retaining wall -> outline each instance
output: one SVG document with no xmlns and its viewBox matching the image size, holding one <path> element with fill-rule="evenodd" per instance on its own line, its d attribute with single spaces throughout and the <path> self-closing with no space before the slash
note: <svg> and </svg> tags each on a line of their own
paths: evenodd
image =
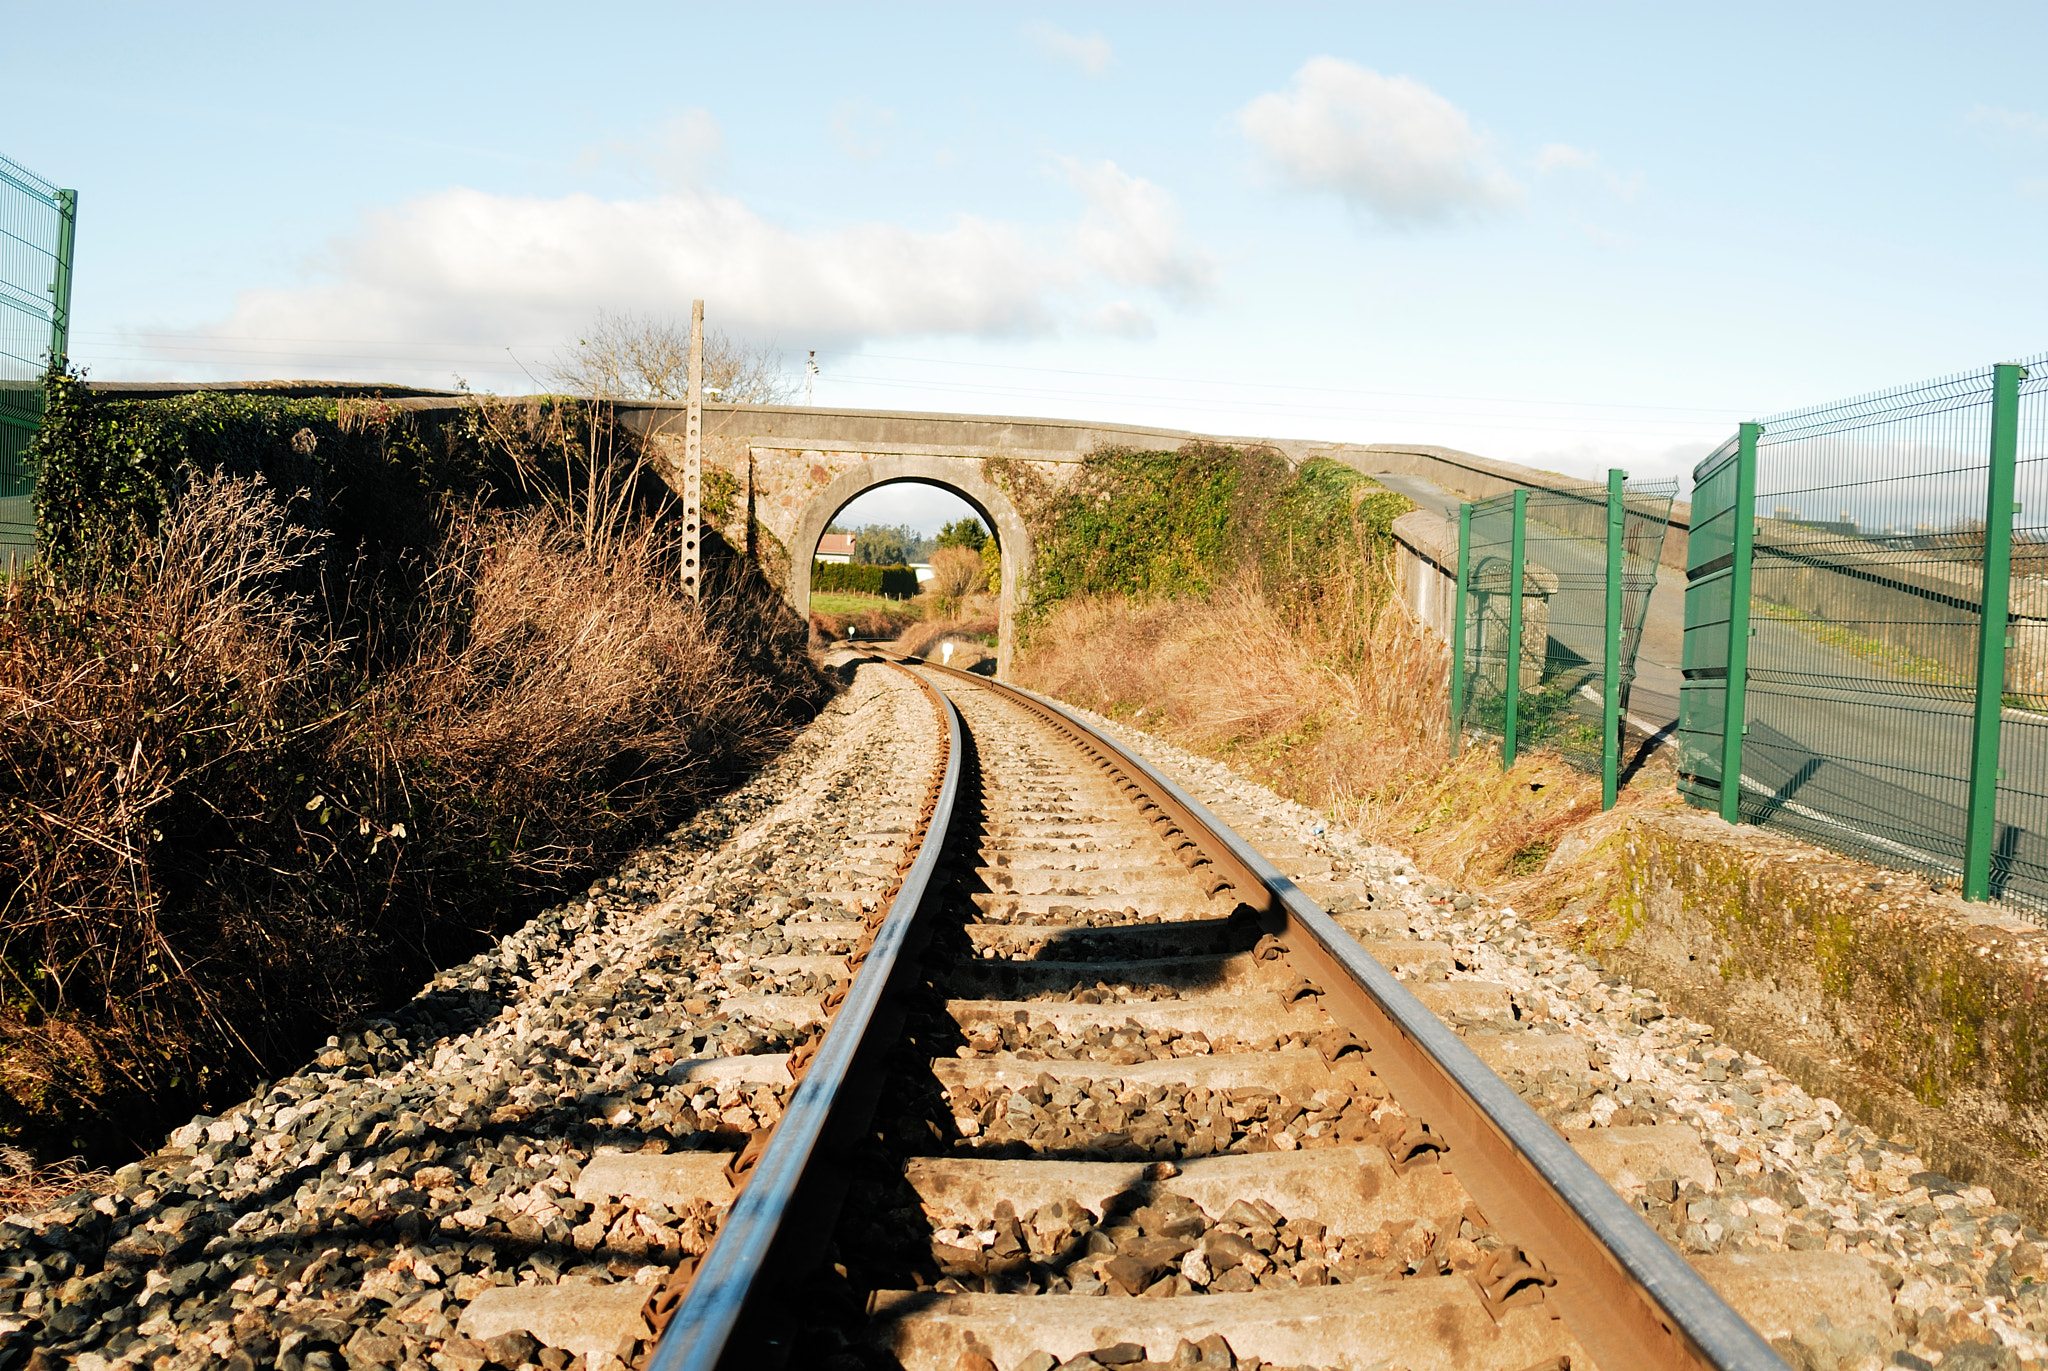
<svg viewBox="0 0 2048 1371">
<path fill-rule="evenodd" d="M 1551 871 L 1606 868 L 1612 884 L 1579 897 L 1579 909 L 1611 916 L 1590 951 L 1635 982 L 1656 988 L 1684 1013 L 1716 1025 L 1725 1039 L 1772 1061 L 1812 1092 L 1833 1098 L 1881 1132 L 1906 1137 L 1937 1169 L 1962 1181 L 1988 1184 L 2041 1220 L 2048 1217 L 2048 1170 L 2038 1158 L 2048 1139 L 2048 930 L 2009 913 L 1963 902 L 1918 878 L 1852 861 L 1795 840 L 1695 812 L 1625 822 L 1566 840 L 1551 859 Z"/>
</svg>

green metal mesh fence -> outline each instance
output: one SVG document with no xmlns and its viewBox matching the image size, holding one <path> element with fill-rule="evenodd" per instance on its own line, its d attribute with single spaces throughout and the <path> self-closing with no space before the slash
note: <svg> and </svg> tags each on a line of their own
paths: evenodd
<svg viewBox="0 0 2048 1371">
<path fill-rule="evenodd" d="M 1623 713 L 1676 484 L 1667 482 L 1621 484 L 1618 473 L 1611 484 L 1518 491 L 1469 504 L 1461 555 L 1464 585 L 1457 731 L 1500 738 L 1506 760 L 1530 745 L 1553 748 L 1584 769 L 1613 774 L 1618 732 L 1610 740 L 1608 715 Z M 1608 662 L 1616 666 L 1610 703 Z"/>
<path fill-rule="evenodd" d="M 62 355 L 68 322 L 71 227 L 75 217 L 75 196 L 0 156 L 0 570 L 33 554 L 34 526 L 32 507 L 33 478 L 23 456 L 40 418 L 43 400 L 41 378 L 53 353 Z"/>
<path fill-rule="evenodd" d="M 1695 470 L 1680 735 L 1682 788 L 1694 802 L 1868 859 L 1963 879 L 1965 893 L 2048 909 L 2048 373 L 2015 385 L 1995 367 L 1768 418 L 1721 447 Z M 1986 533 L 2011 526 L 2009 594 L 2002 594 L 2004 538 Z M 2005 629 L 1985 643 L 1987 569 L 1995 627 Z M 1993 688 L 1979 702 L 1987 647 Z M 1731 757 L 1740 767 L 1732 794 L 1723 782 Z"/>
</svg>

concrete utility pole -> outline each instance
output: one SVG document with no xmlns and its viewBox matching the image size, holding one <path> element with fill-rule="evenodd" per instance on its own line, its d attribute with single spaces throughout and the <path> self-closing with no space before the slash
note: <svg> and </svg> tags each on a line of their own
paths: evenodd
<svg viewBox="0 0 2048 1371">
<path fill-rule="evenodd" d="M 810 350 L 806 366 L 805 385 L 805 399 L 806 407 L 811 407 L 814 403 L 814 382 L 819 373 L 819 369 L 816 360 L 815 350 Z"/>
<path fill-rule="evenodd" d="M 692 599 L 701 599 L 702 589 L 700 569 L 702 450 L 701 446 L 703 383 L 702 365 L 704 301 L 698 298 L 692 305 L 687 376 L 686 419 L 686 440 L 683 478 L 684 560 L 683 579 L 686 592 Z"/>
</svg>

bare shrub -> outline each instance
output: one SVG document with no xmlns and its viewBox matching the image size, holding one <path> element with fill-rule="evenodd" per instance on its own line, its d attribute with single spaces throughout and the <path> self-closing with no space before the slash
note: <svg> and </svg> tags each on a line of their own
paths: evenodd
<svg viewBox="0 0 2048 1371">
<path fill-rule="evenodd" d="M 785 732 L 787 683 L 731 670 L 728 635 L 711 627 L 719 621 L 741 629 L 716 603 L 705 612 L 674 592 L 672 536 L 654 519 L 634 520 L 595 550 L 557 512 L 529 511 L 505 517 L 466 513 L 453 520 L 444 558 L 430 579 L 430 616 L 436 628 L 370 701 L 366 737 L 395 736 L 386 754 L 398 771 L 433 776 L 412 782 L 527 814 L 554 842 L 508 849 L 505 862 L 545 883 L 594 860 L 594 843 L 606 828 L 656 821 L 677 794 L 698 791 L 737 758 L 757 758 Z M 587 809 L 600 792 L 611 812 L 605 826 L 589 828 Z M 405 724 L 396 736 L 377 726 L 386 719 Z"/>
<path fill-rule="evenodd" d="M 930 561 L 932 576 L 927 586 L 930 592 L 955 602 L 978 589 L 984 577 L 979 549 L 951 546 L 940 548 L 932 554 Z"/>
<path fill-rule="evenodd" d="M 218 476 L 194 479 L 124 583 L 87 595 L 34 571 L 0 587 L 0 1138 L 54 1156 L 76 1145 L 105 1158 L 161 1135 L 164 1118 L 228 1102 L 255 1077 L 297 1060 L 337 1022 L 386 1002 L 650 836 L 769 755 L 829 694 L 829 683 L 805 654 L 803 625 L 761 585 L 726 576 L 702 607 L 680 594 L 680 549 L 659 519 L 629 501 L 593 513 L 567 497 L 515 511 L 450 510 L 429 560 L 404 579 L 405 594 L 356 584 L 357 639 L 334 640 L 312 597 L 314 540 L 294 529 L 276 491 Z"/>
<path fill-rule="evenodd" d="M 289 721 L 334 661 L 335 645 L 307 635 L 314 616 L 290 582 L 317 555 L 317 540 L 290 527 L 281 501 L 259 481 L 196 477 L 122 592 L 93 596 L 68 590 L 39 570 L 9 582 L 0 603 L 0 829 L 0 967 L 11 982 L 0 1013 L 0 1131 L 17 1134 L 30 1120 L 72 1112 L 83 1100 L 130 1097 L 191 1068 L 180 1049 L 198 1037 L 251 1054 L 212 964 L 236 950 L 238 936 L 201 915 L 202 935 L 175 902 L 181 875 L 156 859 L 193 830 L 167 813 L 195 780 L 236 777 L 238 790 L 293 738 Z M 212 815 L 231 828 L 246 815 L 247 794 L 211 796 Z M 268 925 L 285 938 L 303 930 L 287 910 Z"/>
<path fill-rule="evenodd" d="M 628 312 L 599 311 L 586 333 L 556 361 L 551 377 L 572 393 L 591 399 L 686 400 L 689 341 L 688 322 Z M 795 382 L 782 370 L 780 353 L 770 345 L 737 340 L 714 328 L 704 334 L 702 384 L 723 403 L 785 404 L 795 395 Z"/>
</svg>

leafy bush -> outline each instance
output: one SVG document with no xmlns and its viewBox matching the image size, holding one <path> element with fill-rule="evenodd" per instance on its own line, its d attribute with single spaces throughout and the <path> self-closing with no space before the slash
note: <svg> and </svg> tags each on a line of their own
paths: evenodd
<svg viewBox="0 0 2048 1371">
<path fill-rule="evenodd" d="M 901 566 L 923 559 L 930 546 L 929 541 L 908 524 L 890 525 L 868 524 L 855 527 L 853 556 L 856 563 L 877 566 Z"/>
<path fill-rule="evenodd" d="M 812 590 L 828 592 L 850 592 L 899 597 L 915 596 L 919 589 L 916 573 L 906 566 L 881 566 L 815 561 L 813 565 Z"/>
<path fill-rule="evenodd" d="M 1075 596 L 1200 597 L 1249 577 L 1283 599 L 1295 595 L 1321 596 L 1332 571 L 1370 580 L 1376 560 L 1389 544 L 1391 521 L 1413 505 L 1343 464 L 1317 458 L 1294 470 L 1274 451 L 1191 444 L 1176 452 L 1097 451 L 1065 488 L 1033 492 L 1022 500 L 1037 543 L 1034 607 L 1040 617 L 1064 600 Z"/>
<path fill-rule="evenodd" d="M 969 516 L 945 525 L 933 540 L 934 554 L 937 550 L 958 547 L 979 553 L 990 540 L 990 536 L 977 518 Z"/>
<path fill-rule="evenodd" d="M 474 408 L 423 411 L 387 402 L 200 392 L 142 401 L 96 395 L 77 375 L 54 373 L 46 381 L 46 414 L 27 457 L 37 470 L 36 504 L 40 556 L 78 584 L 123 575 L 149 541 L 192 473 L 224 472 L 244 478 L 260 476 L 292 502 L 293 521 L 330 534 L 323 555 L 331 565 L 347 567 L 362 556 L 381 569 L 434 543 L 437 511 L 445 499 L 476 500 L 498 490 L 517 493 L 518 482 L 496 450 L 478 434 Z"/>
</svg>

